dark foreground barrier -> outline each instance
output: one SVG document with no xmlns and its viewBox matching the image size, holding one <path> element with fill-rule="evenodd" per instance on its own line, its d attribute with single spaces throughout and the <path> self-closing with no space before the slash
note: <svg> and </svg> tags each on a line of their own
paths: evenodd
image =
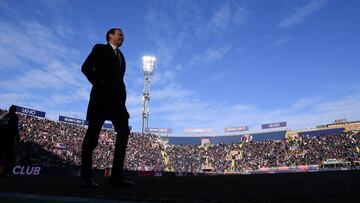
<svg viewBox="0 0 360 203">
<path fill-rule="evenodd" d="M 284 173 L 270 174 L 236 175 L 186 176 L 174 176 L 152 177 L 145 176 L 131 177 L 127 179 L 134 181 L 135 185 L 129 188 L 121 188 L 108 185 L 109 177 L 94 177 L 95 181 L 100 184 L 99 188 L 91 189 L 85 189 L 80 187 L 80 178 L 67 176 L 18 176 L 10 178 L 0 178 L 0 202 L 57 202 L 94 202 L 93 199 L 102 200 L 97 202 L 106 202 L 109 200 L 119 200 L 123 203 L 145 202 L 154 203 L 158 202 L 165 203 L 174 202 L 178 203 L 237 202 L 256 202 L 260 203 L 277 202 L 289 202 L 293 203 L 304 202 L 319 202 L 323 203 L 338 202 L 360 202 L 360 171 L 332 171 L 328 172 L 304 173 Z M 74 201 L 72 197 L 78 197 L 92 199 L 85 201 Z M 58 201 L 49 201 L 50 197 L 56 196 Z M 34 198 L 40 195 L 41 201 L 35 201 Z M 146 173 L 147 176 L 153 173 Z M 145 175 L 144 172 L 139 175 Z"/>
</svg>

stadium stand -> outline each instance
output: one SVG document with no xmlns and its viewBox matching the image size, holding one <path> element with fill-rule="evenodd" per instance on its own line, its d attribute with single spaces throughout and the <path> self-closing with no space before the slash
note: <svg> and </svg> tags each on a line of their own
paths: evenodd
<svg viewBox="0 0 360 203">
<path fill-rule="evenodd" d="M 352 131 L 347 131 L 342 128 L 315 131 L 298 132 L 296 136 L 286 136 L 286 131 L 269 132 L 265 133 L 251 134 L 252 138 L 241 139 L 243 135 L 237 138 L 233 137 L 226 139 L 233 142 L 221 142 L 219 137 L 211 139 L 209 144 L 201 144 L 201 138 L 194 144 L 171 144 L 163 141 L 162 137 L 152 134 L 145 134 L 134 132 L 130 135 L 125 164 L 125 169 L 133 171 L 153 171 L 196 172 L 235 173 L 245 173 L 249 171 L 259 171 L 274 167 L 281 168 L 316 165 L 318 167 L 345 166 L 351 164 L 359 164 L 360 158 L 360 134 L 358 130 Z M 82 125 L 72 124 L 19 114 L 19 125 L 21 141 L 17 150 L 17 163 L 61 167 L 78 167 L 80 164 L 81 144 L 87 128 Z M 100 136 L 99 144 L 95 151 L 93 167 L 99 169 L 108 169 L 112 167 L 112 153 L 114 149 L 115 131 L 102 129 Z M 0 110 L 0 116 L 4 115 L 6 111 Z M 212 144 L 211 140 L 216 142 Z"/>
</svg>

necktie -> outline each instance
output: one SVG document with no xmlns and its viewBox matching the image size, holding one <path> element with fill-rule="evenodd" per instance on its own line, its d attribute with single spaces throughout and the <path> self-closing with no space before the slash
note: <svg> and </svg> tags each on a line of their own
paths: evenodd
<svg viewBox="0 0 360 203">
<path fill-rule="evenodd" d="M 120 53 L 118 49 L 115 49 L 115 51 L 116 55 L 120 62 L 121 62 L 121 58 Z"/>
</svg>

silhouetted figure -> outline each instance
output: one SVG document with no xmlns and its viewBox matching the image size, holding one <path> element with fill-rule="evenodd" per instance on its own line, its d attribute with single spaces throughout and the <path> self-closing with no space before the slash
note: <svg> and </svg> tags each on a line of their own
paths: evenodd
<svg viewBox="0 0 360 203">
<path fill-rule="evenodd" d="M 96 44 L 82 66 L 82 71 L 92 85 L 92 88 L 87 113 L 87 119 L 89 122 L 88 129 L 83 141 L 82 147 L 81 164 L 81 186 L 86 188 L 99 186 L 91 178 L 92 156 L 94 150 L 98 143 L 99 134 L 105 120 L 111 120 L 117 135 L 111 176 L 109 182 L 110 185 L 116 185 L 125 187 L 133 185 L 133 182 L 125 180 L 122 175 L 128 139 L 130 133 L 128 123 L 129 115 L 125 105 L 126 97 L 126 88 L 123 79 L 125 73 L 126 65 L 125 59 L 121 51 L 118 49 L 122 44 L 124 40 L 124 34 L 120 28 L 113 28 L 106 33 L 106 37 L 108 44 Z"/>
<path fill-rule="evenodd" d="M 4 176 L 10 176 L 12 175 L 12 171 L 11 171 L 15 162 L 16 155 L 15 154 L 15 145 L 19 142 L 20 138 L 18 130 L 18 117 L 15 112 L 16 112 L 16 106 L 12 105 L 9 109 L 9 112 L 4 116 L 0 119 L 0 157 L 5 166 L 3 173 Z"/>
</svg>

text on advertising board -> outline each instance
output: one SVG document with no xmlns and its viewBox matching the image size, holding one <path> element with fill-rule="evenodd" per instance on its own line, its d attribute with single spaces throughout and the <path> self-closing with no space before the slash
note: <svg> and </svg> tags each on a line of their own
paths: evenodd
<svg viewBox="0 0 360 203">
<path fill-rule="evenodd" d="M 262 129 L 277 128 L 282 127 L 286 127 L 287 125 L 287 123 L 285 122 L 276 122 L 274 123 L 262 124 Z"/>
</svg>

